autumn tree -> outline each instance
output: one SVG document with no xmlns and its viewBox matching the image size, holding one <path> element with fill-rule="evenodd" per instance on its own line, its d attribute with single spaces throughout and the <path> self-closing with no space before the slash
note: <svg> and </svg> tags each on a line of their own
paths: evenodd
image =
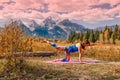
<svg viewBox="0 0 120 80">
<path fill-rule="evenodd" d="M 110 40 L 110 32 L 109 28 L 106 28 L 104 31 L 104 35 L 105 41 L 106 43 L 110 43 L 109 38 Z"/>
<path fill-rule="evenodd" d="M 16 71 L 21 72 L 23 71 L 23 67 L 25 66 L 24 64 L 25 60 L 23 58 L 23 54 L 27 51 L 28 51 L 29 48 L 28 47 L 32 45 L 28 44 L 30 42 L 29 39 L 24 38 L 24 32 L 20 27 L 19 25 L 13 25 L 13 23 L 10 25 L 6 25 L 2 30 L 0 34 L 0 57 L 1 55 L 5 57 L 6 62 L 4 66 L 6 68 L 4 69 L 5 71 L 10 73 L 12 71 L 18 70 Z M 23 53 L 18 57 L 17 57 L 14 55 L 18 53 L 19 52 Z"/>
<path fill-rule="evenodd" d="M 0 35 L 0 44 L 1 42 L 0 47 L 0 51 L 1 53 L 5 53 L 5 56 L 9 56 L 13 54 L 14 53 L 18 52 L 19 51 L 23 51 L 23 48 L 20 47 L 23 47 L 22 38 L 21 38 L 23 34 L 22 28 L 21 30 L 19 26 L 5 26 Z"/>
<path fill-rule="evenodd" d="M 99 40 L 101 43 L 104 43 L 104 34 L 102 33 L 100 33 Z"/>
</svg>

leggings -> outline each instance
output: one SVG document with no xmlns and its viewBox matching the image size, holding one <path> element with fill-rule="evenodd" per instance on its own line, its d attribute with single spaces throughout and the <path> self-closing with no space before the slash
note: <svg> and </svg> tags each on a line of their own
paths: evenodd
<svg viewBox="0 0 120 80">
<path fill-rule="evenodd" d="M 64 51 L 65 53 L 65 58 L 61 60 L 64 61 L 69 61 L 70 59 L 70 53 L 68 51 L 68 47 L 64 46 L 58 46 L 54 43 L 50 43 L 50 45 L 54 47 L 58 50 L 60 51 Z"/>
</svg>

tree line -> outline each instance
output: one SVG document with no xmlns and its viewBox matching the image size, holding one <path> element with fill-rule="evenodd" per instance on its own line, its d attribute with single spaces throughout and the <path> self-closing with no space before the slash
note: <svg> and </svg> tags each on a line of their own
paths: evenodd
<svg viewBox="0 0 120 80">
<path fill-rule="evenodd" d="M 82 41 L 86 39 L 93 43 L 98 42 L 102 43 L 106 43 L 111 44 L 109 43 L 116 44 L 116 40 L 120 40 L 120 27 L 118 25 L 114 25 L 116 26 L 110 27 L 107 26 L 103 29 L 105 30 L 89 30 L 83 33 L 81 32 L 77 33 L 79 32 L 75 33 L 77 32 L 70 32 L 70 33 L 67 40 L 69 41 L 67 42 L 72 42 L 72 43 L 76 41 Z"/>
</svg>

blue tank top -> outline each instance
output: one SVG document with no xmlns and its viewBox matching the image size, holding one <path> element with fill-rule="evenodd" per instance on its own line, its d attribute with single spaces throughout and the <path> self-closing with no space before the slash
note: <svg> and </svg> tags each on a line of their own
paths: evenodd
<svg viewBox="0 0 120 80">
<path fill-rule="evenodd" d="M 72 53 L 78 51 L 78 47 L 77 49 L 76 45 L 72 45 L 74 46 L 68 46 L 68 53 Z"/>
</svg>

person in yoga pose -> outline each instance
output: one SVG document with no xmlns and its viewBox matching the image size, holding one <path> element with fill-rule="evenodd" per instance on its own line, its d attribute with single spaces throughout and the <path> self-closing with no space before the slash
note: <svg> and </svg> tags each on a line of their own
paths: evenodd
<svg viewBox="0 0 120 80">
<path fill-rule="evenodd" d="M 82 62 L 82 55 L 81 51 L 82 49 L 85 50 L 87 46 L 91 46 L 89 41 L 87 40 L 85 40 L 85 41 L 77 43 L 73 45 L 69 46 L 58 46 L 56 45 L 58 44 L 47 41 L 47 43 L 48 43 L 52 46 L 56 48 L 56 49 L 60 51 L 64 51 L 65 53 L 65 58 L 61 59 L 61 61 L 66 62 L 68 62 L 70 59 L 70 54 L 76 52 L 80 53 L 79 54 L 79 60 L 81 64 Z"/>
</svg>

